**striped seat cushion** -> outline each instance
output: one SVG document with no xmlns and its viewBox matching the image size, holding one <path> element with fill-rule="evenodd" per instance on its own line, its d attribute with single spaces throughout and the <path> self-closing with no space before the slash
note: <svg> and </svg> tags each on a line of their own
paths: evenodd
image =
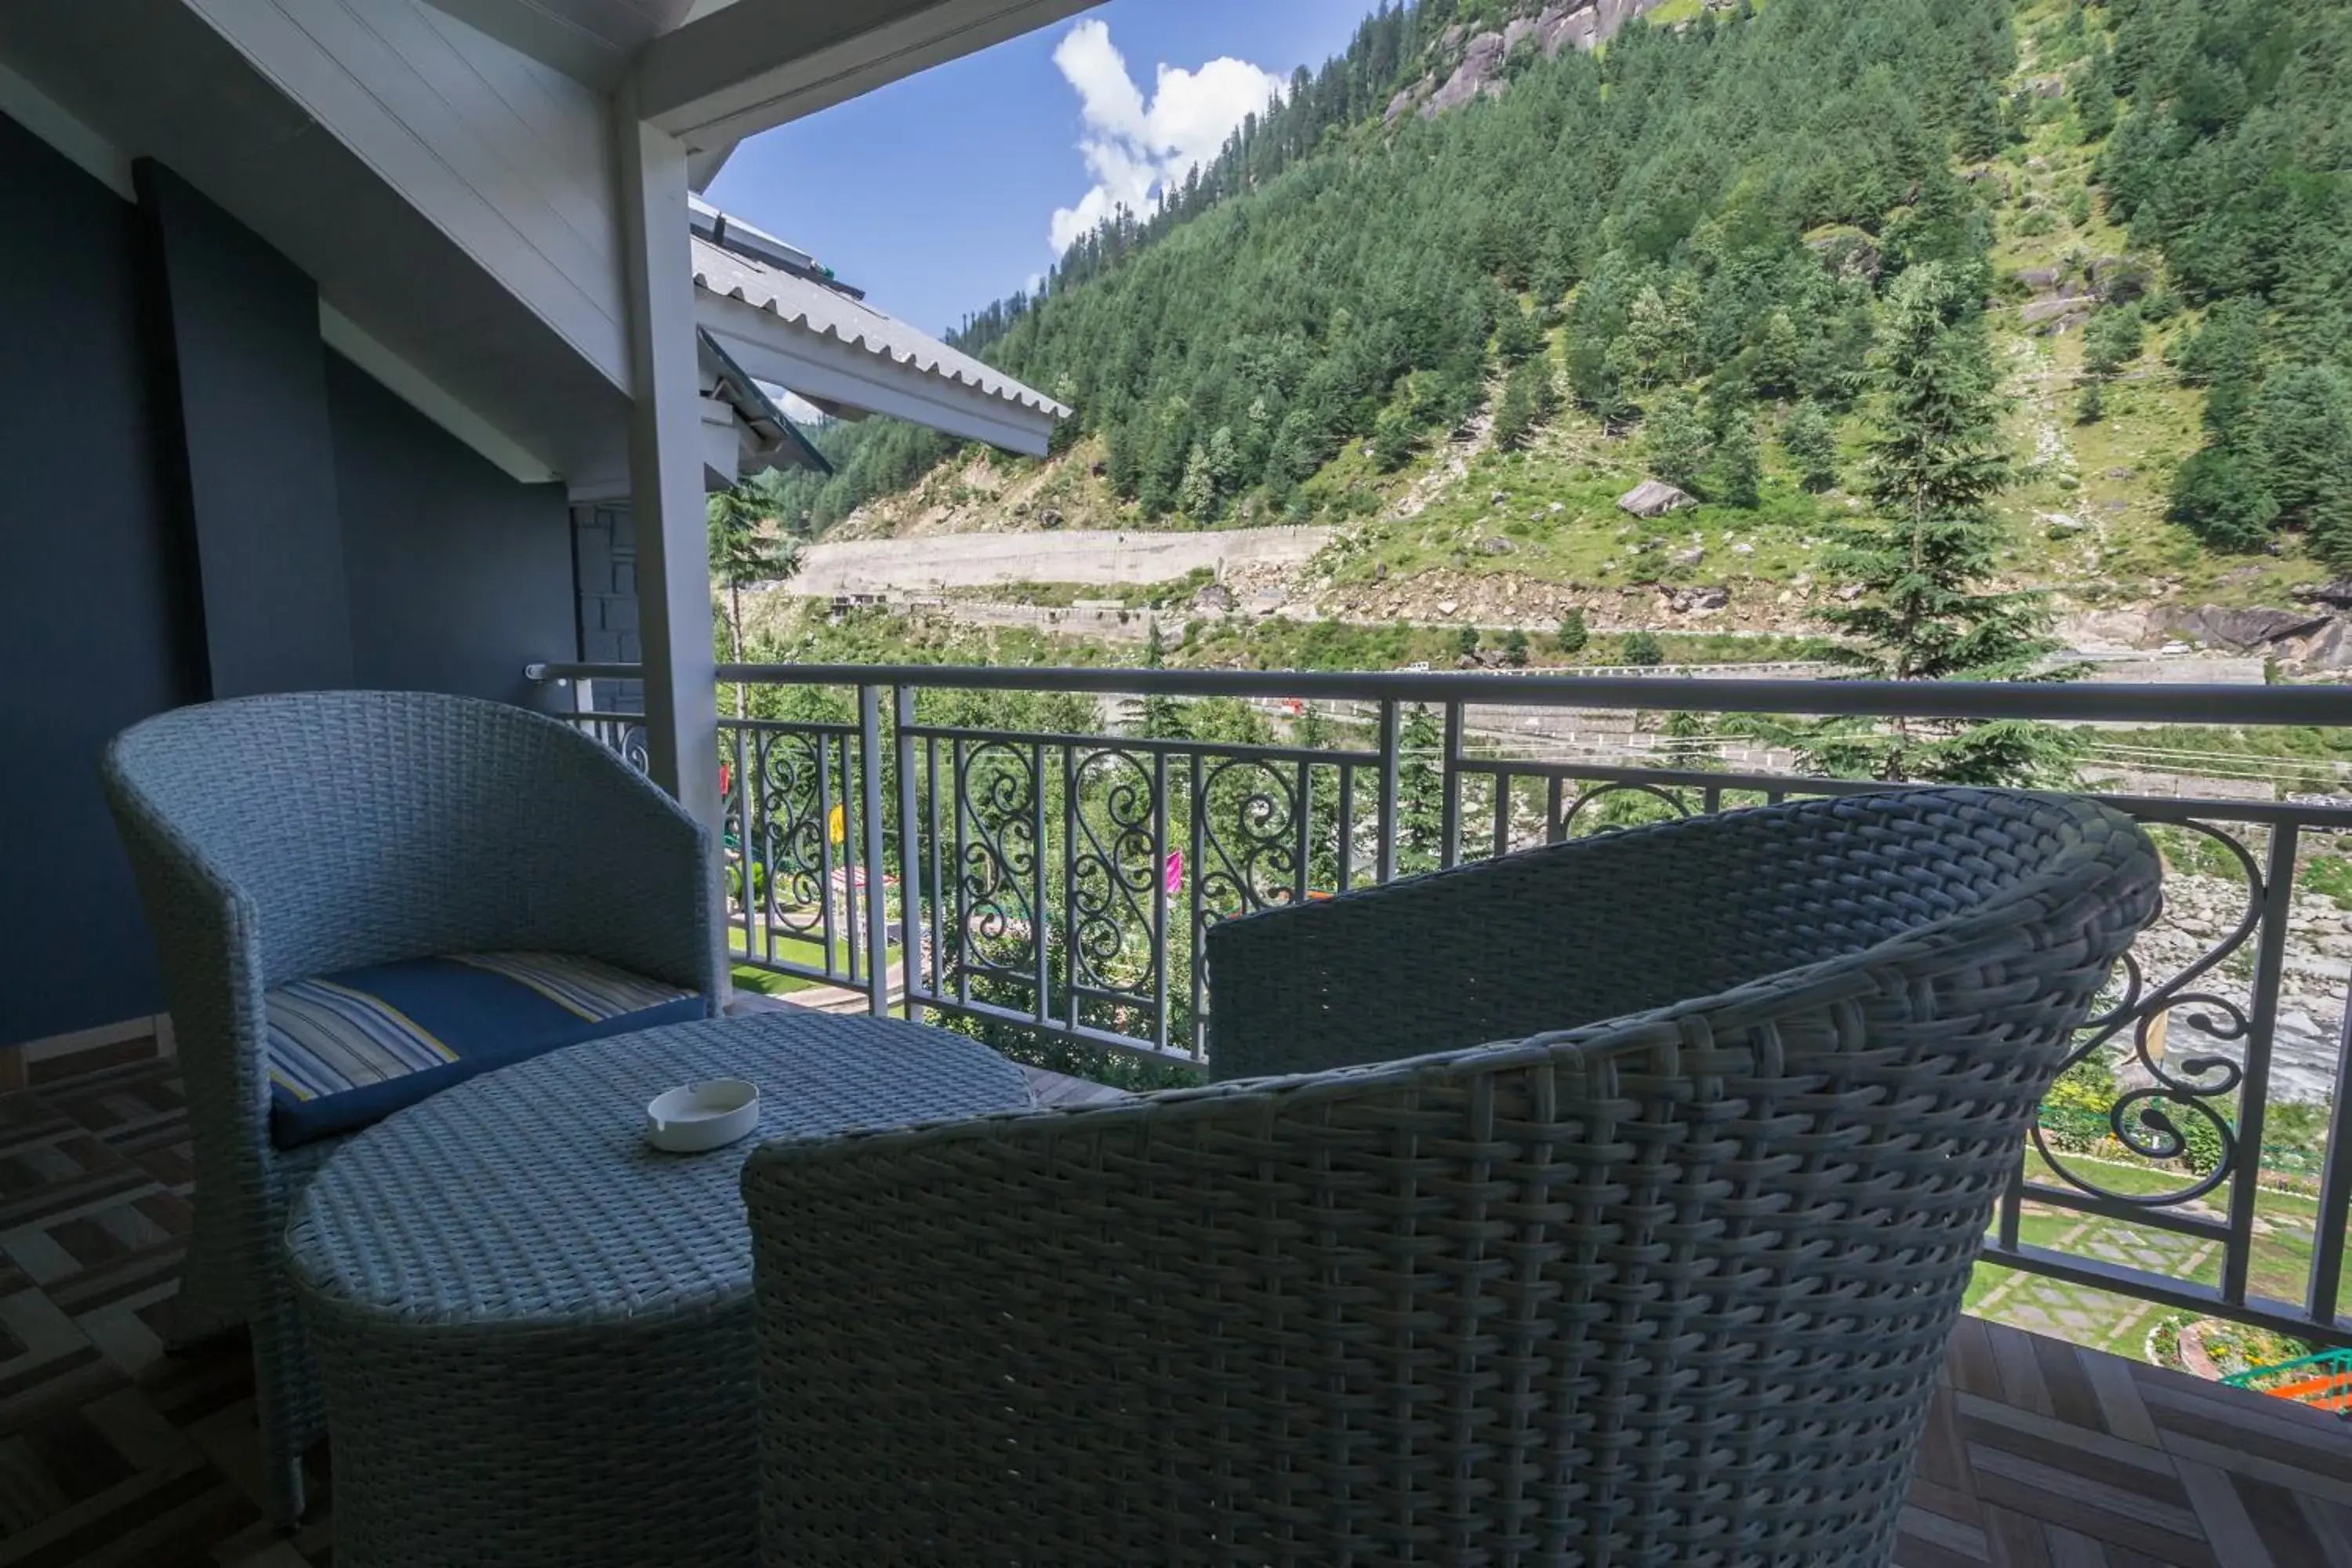
<svg viewBox="0 0 2352 1568">
<path fill-rule="evenodd" d="M 357 1130 L 467 1078 L 572 1044 L 705 1016 L 699 994 L 592 959 L 541 952 L 436 956 L 360 968 L 287 984 L 266 994 L 273 1142 L 285 1148 Z"/>
</svg>

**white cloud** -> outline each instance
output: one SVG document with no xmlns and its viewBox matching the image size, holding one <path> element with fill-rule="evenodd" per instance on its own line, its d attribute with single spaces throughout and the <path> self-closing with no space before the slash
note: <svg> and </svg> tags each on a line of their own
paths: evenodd
<svg viewBox="0 0 2352 1568">
<path fill-rule="evenodd" d="M 1262 111 L 1282 89 L 1282 79 L 1239 59 L 1221 57 L 1192 71 L 1160 64 L 1151 97 L 1147 100 L 1101 19 L 1079 21 L 1056 49 L 1054 61 L 1079 95 L 1086 130 L 1079 145 L 1095 184 L 1075 205 L 1056 210 L 1051 224 L 1052 247 L 1059 255 L 1121 206 L 1145 212 L 1169 185 L 1181 183 L 1189 170 L 1210 162 L 1248 114 Z"/>
</svg>

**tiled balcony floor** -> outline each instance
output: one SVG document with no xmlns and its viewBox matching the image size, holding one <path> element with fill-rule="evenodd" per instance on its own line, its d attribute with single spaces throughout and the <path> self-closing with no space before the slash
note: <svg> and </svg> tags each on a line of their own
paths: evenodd
<svg viewBox="0 0 2352 1568">
<path fill-rule="evenodd" d="M 249 1568 L 298 1568 L 331 1563 L 331 1498 L 314 1481 L 315 1517 L 296 1537 L 280 1540 L 260 1518 L 248 1365 L 233 1344 L 167 1357 L 158 1332 L 179 1265 L 192 1175 L 176 1070 L 168 1063 L 139 1064 L 0 1097 L 0 1565 Z M 2352 1568 L 2352 1429 L 2319 1414 L 1970 1319 L 1956 1342 L 1896 1563 L 1906 1568 L 1993 1563 L 2021 1568 Z M 1043 1086 L 1058 1100 L 1085 1092 L 1061 1079 Z"/>
</svg>

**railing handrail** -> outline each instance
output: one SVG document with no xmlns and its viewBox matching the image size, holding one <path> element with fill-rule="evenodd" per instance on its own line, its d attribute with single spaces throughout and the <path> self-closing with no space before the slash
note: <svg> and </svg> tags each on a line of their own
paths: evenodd
<svg viewBox="0 0 2352 1568">
<path fill-rule="evenodd" d="M 810 687 L 908 686 L 934 689 L 1077 692 L 1099 695 L 1322 699 L 1597 710 L 1689 711 L 1974 721 L 2012 720 L 2256 727 L 2352 727 L 2352 688 L 2328 687 L 2127 684 L 1664 679 L 1446 672 L 1255 671 L 1105 668 L 741 664 L 719 667 L 719 681 Z M 547 663 L 526 667 L 532 680 L 640 680 L 641 665 Z"/>
</svg>

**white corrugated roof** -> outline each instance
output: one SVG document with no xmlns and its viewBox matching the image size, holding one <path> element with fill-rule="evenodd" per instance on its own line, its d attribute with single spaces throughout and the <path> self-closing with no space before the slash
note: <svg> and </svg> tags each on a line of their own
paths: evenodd
<svg viewBox="0 0 2352 1568">
<path fill-rule="evenodd" d="M 727 249 L 698 234 L 692 237 L 693 271 L 698 288 L 750 304 L 798 329 L 841 342 L 1057 418 L 1067 417 L 1073 411 L 1005 374 L 847 294 Z"/>
</svg>

